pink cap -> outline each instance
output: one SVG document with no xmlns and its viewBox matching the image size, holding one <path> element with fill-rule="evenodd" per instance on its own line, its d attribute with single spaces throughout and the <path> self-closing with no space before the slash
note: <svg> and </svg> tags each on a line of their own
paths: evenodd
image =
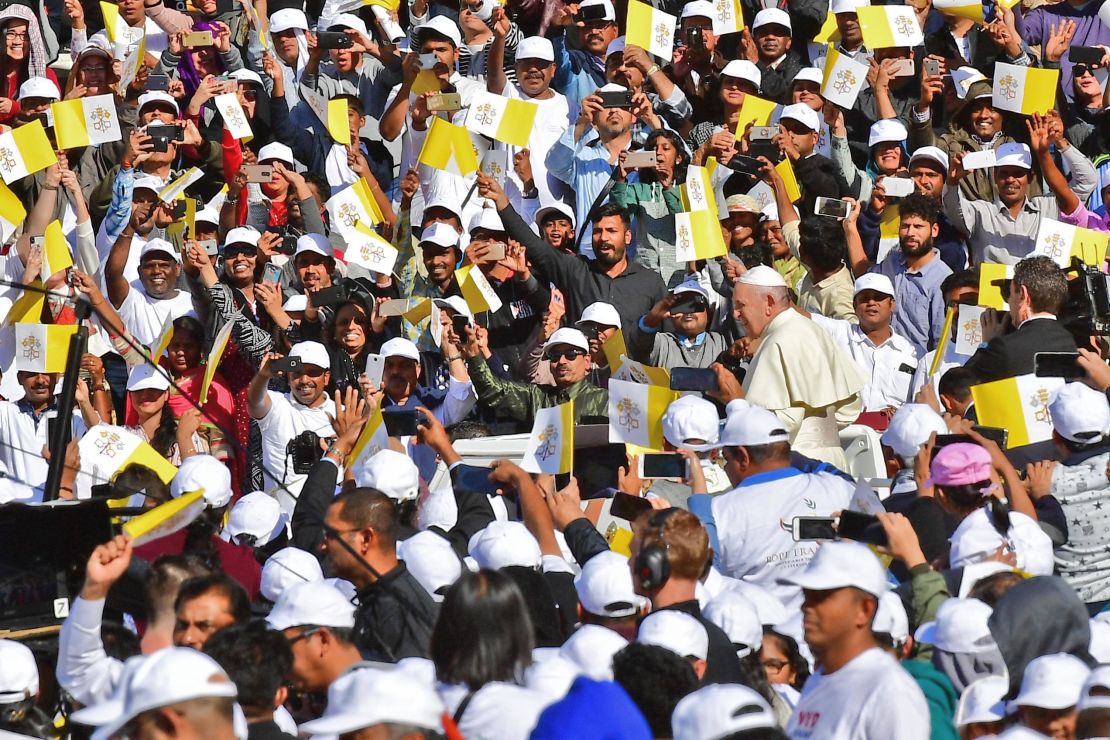
<svg viewBox="0 0 1110 740">
<path fill-rule="evenodd" d="M 971 443 L 955 443 L 943 447 L 937 452 L 931 464 L 931 483 L 939 485 L 963 485 L 977 483 L 988 480 L 991 475 L 992 465 L 989 453 L 981 446 Z"/>
</svg>

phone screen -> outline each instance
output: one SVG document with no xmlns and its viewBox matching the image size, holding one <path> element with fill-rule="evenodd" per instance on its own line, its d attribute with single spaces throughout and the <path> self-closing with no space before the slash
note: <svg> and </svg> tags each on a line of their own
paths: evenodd
<svg viewBox="0 0 1110 740">
<path fill-rule="evenodd" d="M 416 434 L 418 422 L 422 420 L 418 411 L 414 409 L 406 409 L 397 408 L 393 409 L 383 409 L 381 413 L 388 436 L 395 437 L 411 436 Z"/>
<path fill-rule="evenodd" d="M 1034 354 L 1034 365 L 1035 375 L 1041 377 L 1060 377 L 1068 379 L 1083 378 L 1086 372 L 1078 365 L 1079 357 L 1078 353 L 1062 352 L 1039 352 Z"/>
<path fill-rule="evenodd" d="M 613 497 L 610 509 L 610 514 L 614 517 L 624 519 L 631 522 L 643 513 L 652 510 L 651 504 L 647 499 L 622 492 L 616 492 Z"/>
<path fill-rule="evenodd" d="M 684 456 L 673 453 L 647 453 L 642 456 L 641 463 L 642 471 L 640 475 L 644 478 L 664 478 L 681 479 L 685 478 L 687 461 Z"/>
<path fill-rule="evenodd" d="M 705 368 L 673 367 L 671 371 L 670 384 L 671 390 L 690 391 L 718 391 L 719 387 L 717 375 L 713 370 Z"/>
<path fill-rule="evenodd" d="M 454 467 L 451 472 L 453 490 L 487 494 L 487 495 L 497 495 L 500 484 L 489 480 L 491 469 L 483 467 L 461 464 Z"/>
<path fill-rule="evenodd" d="M 818 215 L 827 216 L 842 219 L 846 218 L 850 210 L 850 204 L 846 201 L 831 198 L 817 197 L 815 205 L 815 210 Z"/>
<path fill-rule="evenodd" d="M 263 282 L 268 283 L 275 286 L 279 284 L 282 270 L 280 266 L 269 262 L 264 269 L 263 278 Z"/>
<path fill-rule="evenodd" d="M 887 539 L 885 531 L 875 516 L 852 511 L 846 510 L 841 512 L 837 527 L 837 532 L 840 538 L 849 539 L 867 544 L 880 545 L 887 545 Z"/>
<path fill-rule="evenodd" d="M 831 540 L 836 538 L 837 534 L 835 526 L 835 519 L 831 517 L 794 517 L 793 522 L 793 534 L 795 541 L 808 540 Z"/>
</svg>

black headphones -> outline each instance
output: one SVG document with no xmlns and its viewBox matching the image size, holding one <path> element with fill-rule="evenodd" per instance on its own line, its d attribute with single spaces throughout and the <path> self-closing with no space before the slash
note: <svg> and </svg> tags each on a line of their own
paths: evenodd
<svg viewBox="0 0 1110 740">
<path fill-rule="evenodd" d="M 654 544 L 641 548 L 635 560 L 635 572 L 641 589 L 648 592 L 657 590 L 663 586 L 669 578 L 671 570 L 668 553 L 669 546 L 663 537 L 662 533 L 668 518 L 680 509 L 673 507 L 653 513 L 647 522 L 647 529 L 658 531 L 659 541 L 663 544 Z"/>
</svg>

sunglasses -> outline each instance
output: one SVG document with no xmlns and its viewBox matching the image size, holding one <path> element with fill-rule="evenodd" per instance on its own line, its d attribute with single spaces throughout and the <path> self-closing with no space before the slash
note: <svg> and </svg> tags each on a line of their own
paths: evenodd
<svg viewBox="0 0 1110 740">
<path fill-rule="evenodd" d="M 244 100 L 253 101 L 257 100 L 258 96 L 258 91 L 250 89 L 245 90 L 241 90 L 240 93 L 244 99 Z"/>
<path fill-rule="evenodd" d="M 258 253 L 257 248 L 248 246 L 234 246 L 225 249 L 224 254 L 225 259 L 227 259 L 237 255 L 244 255 L 250 257 L 256 257 Z"/>
<path fill-rule="evenodd" d="M 669 311 L 673 315 L 689 314 L 709 311 L 708 310 L 708 304 L 704 301 L 695 301 L 682 305 L 674 307 Z"/>
<path fill-rule="evenodd" d="M 1101 65 L 1096 64 L 1078 63 L 1073 66 L 1073 75 L 1076 79 L 1082 77 L 1089 73 L 1094 75 L 1095 70 L 1099 69 Z"/>
<path fill-rule="evenodd" d="M 572 361 L 587 354 L 586 352 L 580 349 L 575 348 L 564 350 L 551 350 L 546 353 L 546 359 L 551 362 L 557 362 L 564 359 Z"/>
</svg>

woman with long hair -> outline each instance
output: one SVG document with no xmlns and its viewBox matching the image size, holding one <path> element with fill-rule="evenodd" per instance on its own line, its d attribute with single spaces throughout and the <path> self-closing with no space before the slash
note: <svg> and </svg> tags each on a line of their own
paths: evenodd
<svg viewBox="0 0 1110 740">
<path fill-rule="evenodd" d="M 342 391 L 348 387 L 359 388 L 359 377 L 365 370 L 367 355 L 380 348 L 382 336 L 373 326 L 375 300 L 361 292 L 349 296 L 336 305 L 334 312 L 327 321 L 324 339 L 331 361 L 331 377 L 336 390 Z"/>
<path fill-rule="evenodd" d="M 46 51 L 37 19 L 31 8 L 18 3 L 14 3 L 0 10 L 0 72 L 3 76 L 3 87 L 0 91 L 0 124 L 11 125 L 21 109 L 17 99 L 19 87 L 31 77 L 47 77 L 60 92 L 61 86 L 54 72 L 47 67 Z"/>
<path fill-rule="evenodd" d="M 201 416 L 199 411 L 191 409 L 184 414 L 179 422 L 168 405 L 170 382 L 164 370 L 151 364 L 145 363 L 131 369 L 127 382 L 129 417 L 134 415 L 134 423 L 129 422 L 126 427 L 152 446 L 161 455 L 175 465 L 180 465 L 182 460 L 199 453 L 208 454 L 208 445 L 197 432 L 200 426 Z"/>
<path fill-rule="evenodd" d="M 215 77 L 243 68 L 242 57 L 237 47 L 231 43 L 231 35 L 228 26 L 221 21 L 203 20 L 194 23 L 192 32 L 211 32 L 213 44 L 209 46 L 184 47 L 185 32 L 177 32 L 170 35 L 167 49 L 162 54 L 155 72 L 170 75 L 181 80 L 184 86 L 186 98 L 192 98 L 205 79 L 211 76 Z"/>
</svg>

